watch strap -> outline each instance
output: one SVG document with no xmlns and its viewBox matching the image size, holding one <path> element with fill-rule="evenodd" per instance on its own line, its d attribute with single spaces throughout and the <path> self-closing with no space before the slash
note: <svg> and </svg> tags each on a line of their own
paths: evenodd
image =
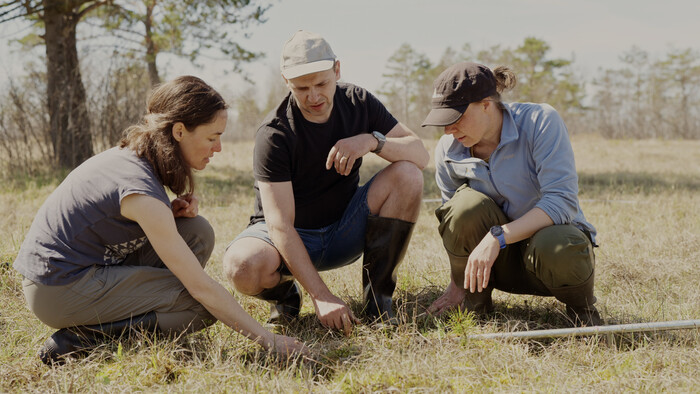
<svg viewBox="0 0 700 394">
<path fill-rule="evenodd" d="M 492 226 L 490 230 L 491 234 L 498 240 L 500 249 L 504 249 L 506 246 L 505 235 L 501 226 Z"/>
<path fill-rule="evenodd" d="M 504 233 L 502 233 L 497 236 L 498 242 L 499 240 L 500 249 L 504 249 L 506 247 L 506 243 Z"/>
</svg>

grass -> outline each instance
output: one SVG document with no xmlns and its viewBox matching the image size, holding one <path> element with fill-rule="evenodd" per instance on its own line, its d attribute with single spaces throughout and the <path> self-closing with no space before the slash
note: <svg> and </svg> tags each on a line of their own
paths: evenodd
<svg viewBox="0 0 700 394">
<path fill-rule="evenodd" d="M 45 367 L 34 354 L 52 330 L 38 321 L 24 306 L 20 277 L 10 266 L 36 211 L 64 174 L 56 174 L 38 179 L 3 179 L 0 250 L 0 392 L 26 391 L 151 392 L 231 392 L 248 391 L 389 392 L 394 391 L 441 392 L 503 392 L 698 391 L 700 386 L 700 332 L 696 330 L 538 341 L 465 340 L 464 334 L 513 330 L 567 327 L 562 305 L 553 299 L 494 293 L 496 312 L 485 320 L 459 311 L 437 319 L 422 314 L 448 282 L 448 263 L 436 231 L 435 202 L 425 202 L 409 249 L 400 271 L 396 300 L 402 323 L 394 332 L 357 326 L 349 338 L 323 328 L 318 323 L 307 295 L 299 322 L 280 330 L 303 339 L 321 355 L 317 363 L 278 359 L 263 352 L 220 323 L 201 332 L 171 341 L 145 336 L 108 342 L 88 357 L 57 368 Z M 627 323 L 700 318 L 700 197 L 700 141 L 612 141 L 579 134 L 573 141 L 580 181 L 580 197 L 585 215 L 598 229 L 596 292 L 600 311 L 606 320 Z M 216 230 L 218 243 L 206 271 L 224 284 L 220 263 L 226 244 L 245 227 L 253 208 L 252 143 L 229 144 L 198 177 L 202 215 L 208 218 Z M 331 289 L 359 313 L 361 296 L 359 262 L 321 275 Z M 251 298 L 239 297 L 242 304 L 260 322 L 267 318 L 267 305 Z M 438 199 L 432 164 L 425 172 L 425 199 Z M 363 167 L 364 180 L 385 164 L 370 156 Z M 431 151 L 435 141 L 425 141 Z"/>
</svg>

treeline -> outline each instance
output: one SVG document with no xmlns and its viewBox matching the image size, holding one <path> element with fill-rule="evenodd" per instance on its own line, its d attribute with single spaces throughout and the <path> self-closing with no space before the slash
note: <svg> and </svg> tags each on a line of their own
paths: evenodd
<svg viewBox="0 0 700 394">
<path fill-rule="evenodd" d="M 563 115 L 571 133 L 596 133 L 609 138 L 700 139 L 700 55 L 693 49 L 670 49 L 663 59 L 653 59 L 644 50 L 635 47 L 620 55 L 621 67 L 599 70 L 596 77 L 587 81 L 576 73 L 574 59 L 549 58 L 550 45 L 535 38 L 527 38 L 516 48 L 492 47 L 476 51 L 468 44 L 457 50 L 448 47 L 436 63 L 406 43 L 388 57 L 381 87 L 374 91 L 395 116 L 425 138 L 434 138 L 443 131 L 436 128 L 421 128 L 420 124 L 429 110 L 433 79 L 452 63 L 465 60 L 478 61 L 490 66 L 509 65 L 518 75 L 518 86 L 504 96 L 505 101 L 548 102 Z M 48 98 L 49 85 L 44 58 L 26 64 L 26 73 L 7 82 L 5 90 L 0 93 L 0 168 L 3 174 L 21 172 L 29 174 L 56 166 L 56 137 L 52 129 Z M 117 143 L 125 127 L 139 120 L 154 77 L 151 67 L 142 57 L 115 52 L 110 56 L 83 56 L 80 69 L 83 76 L 91 145 L 96 152 Z M 231 140 L 250 140 L 267 112 L 275 106 L 287 92 L 277 71 L 271 69 L 268 86 L 263 94 L 254 87 L 235 93 L 231 100 L 233 115 L 227 137 Z"/>
<path fill-rule="evenodd" d="M 460 49 L 447 48 L 439 60 L 434 62 L 409 44 L 403 44 L 388 58 L 381 87 L 375 92 L 395 116 L 424 137 L 433 138 L 443 132 L 435 128 L 421 129 L 420 124 L 429 111 L 434 79 L 448 66 L 460 61 L 476 61 L 492 67 L 499 65 L 509 65 L 519 77 L 517 87 L 503 96 L 505 101 L 548 103 L 555 107 L 565 120 L 571 133 L 596 133 L 608 138 L 700 139 L 700 53 L 692 49 L 670 49 L 663 59 L 654 59 L 644 50 L 634 47 L 619 56 L 620 68 L 599 69 L 596 76 L 587 80 L 576 72 L 575 59 L 549 58 L 550 47 L 547 42 L 529 36 L 517 48 L 506 48 L 499 46 L 476 50 L 467 43 Z M 256 93 L 253 89 L 237 97 L 234 104 L 240 127 L 235 133 L 237 139 L 250 139 L 265 114 L 279 99 L 281 83 L 273 88 L 264 103 L 255 102 Z M 280 79 L 278 74 L 271 77 L 275 81 Z"/>
</svg>

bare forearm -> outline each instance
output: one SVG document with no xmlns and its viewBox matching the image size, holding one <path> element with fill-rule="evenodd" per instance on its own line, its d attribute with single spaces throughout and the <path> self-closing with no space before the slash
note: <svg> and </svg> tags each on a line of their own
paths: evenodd
<svg viewBox="0 0 700 394">
<path fill-rule="evenodd" d="M 232 295 L 220 284 L 206 274 L 196 257 L 180 235 L 177 230 L 172 211 L 160 201 L 148 196 L 135 194 L 128 196 L 122 200 L 121 213 L 126 217 L 138 222 L 143 229 L 157 254 L 169 269 L 182 283 L 191 295 L 218 319 L 242 334 L 267 348 L 274 345 L 274 335 L 267 331 L 262 326 L 243 310 Z"/>
<path fill-rule="evenodd" d="M 541 229 L 550 226 L 554 224 L 550 217 L 545 212 L 539 208 L 533 208 L 521 217 L 509 223 L 502 226 L 507 245 L 529 238 Z"/>
<path fill-rule="evenodd" d="M 193 296 L 198 301 L 215 317 L 220 321 L 246 337 L 267 348 L 273 345 L 274 339 L 274 335 L 263 327 L 242 308 L 233 295 L 220 284 L 212 279 L 205 290 Z"/>
<path fill-rule="evenodd" d="M 316 270 L 311 261 L 307 251 L 303 243 L 295 229 L 275 229 L 271 226 L 270 231 L 272 240 L 292 274 L 299 282 L 313 299 L 323 298 L 332 294 Z"/>
<path fill-rule="evenodd" d="M 184 242 L 176 242 L 168 247 L 160 250 L 159 255 L 163 257 L 164 261 L 174 261 L 185 258 L 195 260 L 187 266 L 193 268 L 190 272 L 177 270 L 181 280 L 191 295 L 200 303 L 215 317 L 223 323 L 250 339 L 267 348 L 272 342 L 273 335 L 263 327 L 241 307 L 233 295 L 229 292 L 219 283 L 205 273 L 190 250 Z"/>
<path fill-rule="evenodd" d="M 379 156 L 390 162 L 394 162 L 402 160 L 409 161 L 413 163 L 421 169 L 424 169 L 429 160 L 429 154 L 425 148 L 421 140 L 415 136 L 409 135 L 401 137 L 388 138 Z"/>
</svg>

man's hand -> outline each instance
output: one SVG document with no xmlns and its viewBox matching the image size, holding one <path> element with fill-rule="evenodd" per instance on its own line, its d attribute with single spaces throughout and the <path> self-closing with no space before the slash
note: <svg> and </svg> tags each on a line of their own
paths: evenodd
<svg viewBox="0 0 700 394">
<path fill-rule="evenodd" d="M 192 194 L 189 194 L 178 197 L 171 202 L 171 207 L 173 214 L 174 218 L 183 217 L 188 217 L 192 218 L 198 216 L 198 198 Z"/>
<path fill-rule="evenodd" d="M 362 157 L 376 147 L 377 141 L 371 134 L 360 134 L 355 136 L 339 140 L 330 150 L 326 162 L 326 169 L 329 170 L 334 166 L 338 173 L 345 176 L 349 175 L 356 160 Z"/>
<path fill-rule="evenodd" d="M 323 299 L 313 299 L 315 309 L 318 317 L 323 326 L 334 329 L 342 330 L 347 337 L 351 334 L 353 324 L 358 324 L 361 322 L 354 315 L 347 305 L 339 298 L 331 294 L 330 296 Z"/>
<path fill-rule="evenodd" d="M 472 293 L 476 291 L 481 292 L 484 288 L 488 287 L 488 283 L 490 278 L 490 271 L 500 251 L 500 246 L 498 241 L 489 231 L 476 247 L 469 256 L 467 265 L 465 269 L 465 279 L 464 288 L 468 290 Z"/>
</svg>

